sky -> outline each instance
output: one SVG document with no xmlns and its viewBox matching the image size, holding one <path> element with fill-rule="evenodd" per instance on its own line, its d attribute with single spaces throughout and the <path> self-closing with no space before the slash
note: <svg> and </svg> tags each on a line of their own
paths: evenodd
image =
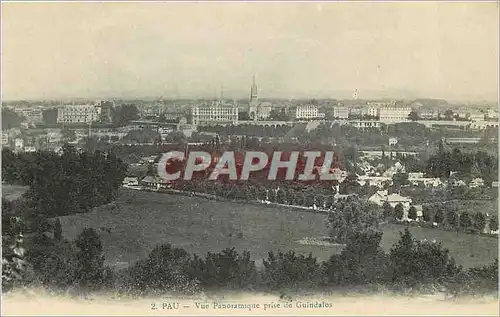
<svg viewBox="0 0 500 317">
<path fill-rule="evenodd" d="M 2 100 L 77 98 L 140 98 L 144 97 L 195 98 L 219 96 L 222 86 L 225 98 L 249 98 L 252 75 L 256 75 L 259 97 L 306 98 L 351 98 L 355 89 L 359 90 L 359 98 L 442 98 L 450 100 L 498 100 L 498 50 L 499 44 L 498 3 L 461 2 L 347 3 L 343 2 L 291 3 L 67 3 L 2 3 Z"/>
</svg>

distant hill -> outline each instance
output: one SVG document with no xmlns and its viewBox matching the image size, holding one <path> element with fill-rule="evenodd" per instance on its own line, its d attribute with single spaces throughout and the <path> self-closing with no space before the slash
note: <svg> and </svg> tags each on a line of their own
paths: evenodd
<svg viewBox="0 0 500 317">
<path fill-rule="evenodd" d="M 448 101 L 447 101 L 443 99 L 416 99 L 411 102 L 413 103 L 419 103 L 423 105 L 425 107 L 434 107 L 439 106 L 448 105 Z"/>
</svg>

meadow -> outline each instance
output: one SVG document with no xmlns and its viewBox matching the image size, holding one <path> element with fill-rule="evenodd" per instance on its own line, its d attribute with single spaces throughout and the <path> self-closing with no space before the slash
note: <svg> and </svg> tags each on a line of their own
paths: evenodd
<svg viewBox="0 0 500 317">
<path fill-rule="evenodd" d="M 95 228 L 101 237 L 107 262 L 112 265 L 118 263 L 129 264 L 146 257 L 157 244 L 169 243 L 193 253 L 204 255 L 207 251 L 217 252 L 229 247 L 235 247 L 237 251 L 249 250 L 257 263 L 267 256 L 269 251 L 290 250 L 304 254 L 310 253 L 322 260 L 327 260 L 332 253 L 339 252 L 342 247 L 337 245 L 304 245 L 297 241 L 306 238 L 316 238 L 328 235 L 328 229 L 325 222 L 326 216 L 314 212 L 291 210 L 285 207 L 276 207 L 210 200 L 202 198 L 120 189 L 120 194 L 114 203 L 96 208 L 92 212 L 62 217 L 63 236 L 72 240 L 86 227 Z M 415 238 L 441 241 L 458 263 L 466 267 L 488 264 L 498 257 L 498 239 L 481 236 L 425 228 L 411 227 L 411 231 Z M 387 252 L 399 238 L 399 233 L 405 226 L 394 224 L 383 224 L 383 232 L 382 246 Z"/>
</svg>

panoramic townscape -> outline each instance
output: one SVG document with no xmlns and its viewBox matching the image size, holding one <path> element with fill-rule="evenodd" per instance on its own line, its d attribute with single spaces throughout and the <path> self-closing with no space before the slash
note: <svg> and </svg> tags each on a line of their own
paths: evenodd
<svg viewBox="0 0 500 317">
<path fill-rule="evenodd" d="M 388 92 L 383 97 L 353 84 L 348 93 L 310 94 L 273 96 L 270 73 L 256 66 L 237 84 L 220 76 L 207 85 L 214 91 L 201 97 L 178 92 L 183 81 L 176 79 L 172 89 L 150 96 L 39 98 L 2 99 L 2 293 L 30 286 L 66 293 L 108 292 L 137 296 L 165 294 L 189 295 L 230 290 L 276 294 L 283 300 L 301 292 L 357 292 L 438 293 L 453 297 L 496 293 L 498 288 L 498 101 L 418 94 L 414 96 Z M 256 305 L 209 303 L 211 309 L 261 309 Z M 301 309 L 330 307 L 328 302 L 294 303 Z M 204 167 L 196 169 L 201 154 L 206 158 Z M 233 172 L 222 175 L 219 168 L 228 167 Z M 176 151 L 180 155 L 176 160 L 165 154 Z M 307 170 L 313 174 L 307 179 L 298 175 Z M 181 309 L 164 305 L 150 309 Z M 318 159 L 307 160 L 312 150 Z"/>
</svg>

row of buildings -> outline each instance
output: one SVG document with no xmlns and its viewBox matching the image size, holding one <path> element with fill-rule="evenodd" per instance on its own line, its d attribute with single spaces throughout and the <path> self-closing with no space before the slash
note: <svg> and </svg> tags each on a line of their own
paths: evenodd
<svg viewBox="0 0 500 317">
<path fill-rule="evenodd" d="M 112 110 L 114 106 L 114 103 L 109 101 L 101 101 L 91 104 L 78 104 L 64 105 L 48 109 L 40 106 L 24 107 L 14 107 L 10 109 L 24 119 L 25 123 L 34 125 L 46 123 L 51 121 L 54 123 L 66 123 L 70 124 L 79 123 L 83 123 L 102 122 L 106 123 L 111 122 Z M 55 117 L 51 120 L 43 117 L 49 117 L 51 116 Z"/>
</svg>

